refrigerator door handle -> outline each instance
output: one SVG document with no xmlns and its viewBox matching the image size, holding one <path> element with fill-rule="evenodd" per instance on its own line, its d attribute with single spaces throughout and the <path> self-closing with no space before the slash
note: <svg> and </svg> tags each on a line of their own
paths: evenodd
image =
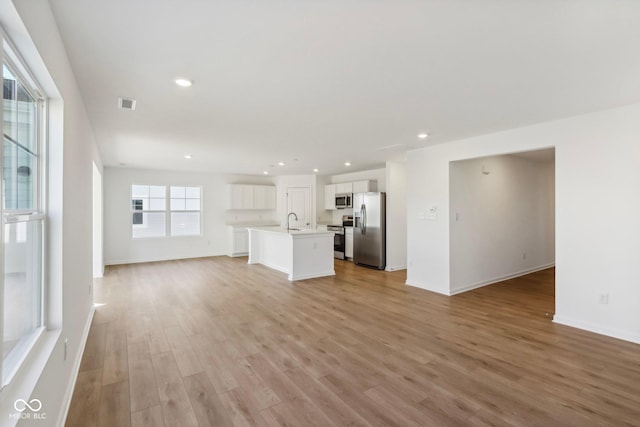
<svg viewBox="0 0 640 427">
<path fill-rule="evenodd" d="M 361 234 L 366 234 L 367 219 L 366 208 L 365 204 L 362 204 L 361 209 L 362 215 Z"/>
</svg>

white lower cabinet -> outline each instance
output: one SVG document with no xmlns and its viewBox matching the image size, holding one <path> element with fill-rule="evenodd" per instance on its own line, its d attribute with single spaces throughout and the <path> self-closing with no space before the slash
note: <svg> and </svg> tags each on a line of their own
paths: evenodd
<svg viewBox="0 0 640 427">
<path fill-rule="evenodd" d="M 246 227 L 242 226 L 228 226 L 227 237 L 227 255 L 232 257 L 239 256 L 244 256 L 248 255 L 249 247 L 249 240 L 248 231 Z"/>
<path fill-rule="evenodd" d="M 353 258 L 353 240 L 354 242 L 353 233 L 353 228 L 351 227 L 345 227 L 345 257 L 351 259 Z"/>
</svg>

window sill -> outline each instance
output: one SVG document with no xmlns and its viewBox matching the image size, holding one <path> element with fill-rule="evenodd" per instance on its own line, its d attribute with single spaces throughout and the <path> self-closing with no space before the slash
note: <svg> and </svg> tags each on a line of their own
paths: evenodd
<svg viewBox="0 0 640 427">
<path fill-rule="evenodd" d="M 2 402 L 0 406 L 0 425 L 8 427 L 14 427 L 20 419 L 16 415 L 14 404 L 17 399 L 29 400 L 51 356 L 61 334 L 61 330 L 57 330 L 45 331 L 39 338 L 24 361 L 8 384 L 0 391 L 0 398 Z"/>
<path fill-rule="evenodd" d="M 202 238 L 205 236 L 201 234 L 196 235 L 196 234 L 193 235 L 188 235 L 166 236 L 160 236 L 138 237 L 132 237 L 131 239 L 134 241 L 147 240 L 168 239 L 190 238 Z"/>
</svg>

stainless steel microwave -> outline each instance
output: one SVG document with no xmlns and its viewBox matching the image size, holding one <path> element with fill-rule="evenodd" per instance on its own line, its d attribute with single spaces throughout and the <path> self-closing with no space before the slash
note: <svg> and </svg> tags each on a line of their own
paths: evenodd
<svg viewBox="0 0 640 427">
<path fill-rule="evenodd" d="M 350 193 L 345 193 L 343 194 L 336 194 L 335 199 L 335 205 L 337 209 L 353 208 L 352 207 L 352 194 Z"/>
</svg>

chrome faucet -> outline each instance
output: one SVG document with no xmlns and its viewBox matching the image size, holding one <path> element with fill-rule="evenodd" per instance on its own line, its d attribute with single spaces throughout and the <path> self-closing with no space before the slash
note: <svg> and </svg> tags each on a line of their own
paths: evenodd
<svg viewBox="0 0 640 427">
<path fill-rule="evenodd" d="M 294 212 L 290 212 L 287 216 L 287 231 L 291 230 L 290 229 L 290 223 L 289 223 L 291 215 L 293 215 L 296 221 L 298 220 L 297 214 Z"/>
</svg>

